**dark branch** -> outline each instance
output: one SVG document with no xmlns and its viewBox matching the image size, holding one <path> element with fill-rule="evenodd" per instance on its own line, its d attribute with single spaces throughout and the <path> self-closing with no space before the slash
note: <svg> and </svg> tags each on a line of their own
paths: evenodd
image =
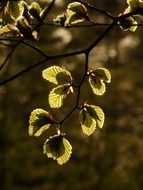
<svg viewBox="0 0 143 190">
<path fill-rule="evenodd" d="M 142 7 L 138 9 L 128 13 L 124 14 L 115 18 L 119 21 L 123 19 L 125 19 L 132 16 L 136 15 L 141 14 L 143 13 L 143 7 Z"/>
<path fill-rule="evenodd" d="M 0 67 L 0 72 L 2 70 L 10 58 L 13 54 L 16 49 L 20 43 L 20 41 L 18 42 L 14 45 L 13 46 L 13 47 L 6 57 L 1 66 Z"/>
<path fill-rule="evenodd" d="M 117 21 L 115 21 L 117 20 L 113 21 L 113 23 L 109 25 L 109 27 L 105 29 L 105 30 L 94 42 L 90 45 L 89 46 L 89 47 L 84 51 L 88 53 L 89 52 L 95 47 L 96 47 L 97 44 L 110 32 L 115 25 L 116 25 Z"/>
<path fill-rule="evenodd" d="M 28 67 L 25 69 L 10 77 L 0 82 L 0 86 L 1 86 L 19 77 L 20 76 L 21 76 L 26 73 L 35 68 L 35 67 L 39 67 L 37 66 L 41 65 L 47 61 L 47 59 L 45 59 L 41 61 Z"/>
<path fill-rule="evenodd" d="M 52 56 L 47 56 L 45 55 L 46 58 L 43 60 L 30 66 L 29 66 L 21 71 L 12 76 L 8 78 L 3 80 L 3 81 L 0 82 L 0 86 L 1 86 L 11 81 L 12 81 L 17 78 L 26 73 L 39 66 L 42 65 L 47 62 L 51 60 L 62 58 L 64 58 L 77 55 L 85 53 L 84 52 L 83 50 L 79 50 L 79 51 L 72 52 L 64 54 Z"/>
</svg>

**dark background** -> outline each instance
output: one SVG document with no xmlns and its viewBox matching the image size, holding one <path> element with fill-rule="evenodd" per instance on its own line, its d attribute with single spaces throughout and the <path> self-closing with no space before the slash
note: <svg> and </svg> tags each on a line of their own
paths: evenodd
<svg viewBox="0 0 143 190">
<path fill-rule="evenodd" d="M 83 71 L 84 60 L 82 56 L 77 56 L 50 61 L 12 81 L 5 85 L 0 87 L 0 190 L 90 190 L 94 189 L 99 190 L 142 190 L 143 184 L 143 52 L 143 29 L 139 26 L 135 33 L 122 31 L 119 27 L 115 27 L 110 33 L 90 54 L 90 68 L 96 68 L 100 66 L 104 66 L 110 70 L 112 74 L 112 83 L 108 85 L 105 95 L 98 97 L 93 95 L 87 82 L 82 89 L 82 93 L 81 102 L 85 100 L 100 107 L 104 110 L 106 117 L 103 130 L 97 130 L 89 137 L 83 134 L 80 125 L 76 111 L 64 124 L 68 139 L 73 147 L 73 153 L 71 159 L 65 165 L 61 166 L 51 159 L 48 159 L 43 153 L 43 144 L 48 135 L 44 133 L 41 137 L 37 138 L 28 136 L 28 122 L 31 111 L 36 108 L 41 108 L 49 110 L 48 99 L 48 94 L 52 86 L 42 78 L 41 73 L 42 70 L 52 65 L 58 65 L 63 66 L 71 72 L 76 82 L 79 81 Z M 65 29 L 61 27 L 43 26 L 39 42 L 30 42 L 46 53 L 52 55 L 84 48 L 96 39 L 106 27 L 78 28 Z M 42 59 L 40 55 L 33 50 L 21 44 L 11 58 L 0 76 L 1 80 Z M 124 11 L 127 6 L 126 1 L 114 0 L 102 0 L 98 1 L 90 0 L 89 2 L 102 9 L 106 10 L 115 16 Z M 72 1 L 57 0 L 57 3 L 47 18 L 47 22 L 51 22 L 56 15 L 65 11 L 65 5 Z M 74 99 L 70 98 L 64 106 L 58 110 L 51 110 L 57 119 L 62 119 L 66 113 L 70 110 Z M 106 18 L 93 11 L 89 13 L 96 22 L 109 22 Z M 10 49 L 0 46 L 0 58 L 1 64 Z M 47 1 L 41 1 L 41 6 L 45 5 Z"/>
</svg>

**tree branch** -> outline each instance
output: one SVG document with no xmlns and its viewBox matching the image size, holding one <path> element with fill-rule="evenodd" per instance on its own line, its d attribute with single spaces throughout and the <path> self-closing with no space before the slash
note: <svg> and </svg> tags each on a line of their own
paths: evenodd
<svg viewBox="0 0 143 190">
<path fill-rule="evenodd" d="M 85 53 L 85 54 L 89 53 L 92 49 L 96 47 L 99 42 L 111 31 L 113 27 L 119 25 L 118 23 L 120 20 L 125 19 L 131 16 L 133 16 L 139 14 L 143 12 L 143 7 L 129 13 L 116 17 L 110 15 L 110 14 L 103 10 L 98 9 L 95 7 L 80 0 L 77 1 L 80 2 L 84 5 L 89 7 L 90 8 L 94 9 L 94 10 L 99 12 L 107 16 L 114 21 L 110 24 L 100 24 L 102 25 L 106 25 L 108 26 L 102 34 L 91 44 L 85 49 L 59 55 L 50 56 L 46 54 L 42 51 L 36 47 L 23 40 L 21 40 L 21 44 L 22 43 L 30 47 L 41 54 L 42 56 L 46 58 L 45 60 L 32 65 L 14 75 L 0 82 L 0 85 L 6 84 L 6 83 L 11 81 L 15 79 L 21 75 L 35 68 L 41 64 L 50 60 L 72 56 L 73 56 Z M 16 39 L 0 38 L 0 40 L 13 41 L 20 41 Z M 142 26 L 143 24 L 139 24 L 139 26 Z M 52 1 L 53 4 L 56 1 Z M 95 25 L 98 25 L 96 22 Z M 133 26 L 132 24 L 131 26 Z"/>
<path fill-rule="evenodd" d="M 2 70 L 8 61 L 9 59 L 13 54 L 16 49 L 20 43 L 20 41 L 16 43 L 6 57 L 4 61 L 0 67 L 0 72 Z"/>
<path fill-rule="evenodd" d="M 30 66 L 29 66 L 21 71 L 12 76 L 7 78 L 0 82 L 0 86 L 1 86 L 11 81 L 12 81 L 17 78 L 26 73 L 39 66 L 42 65 L 50 60 L 52 60 L 62 58 L 73 56 L 81 54 L 85 53 L 84 52 L 83 50 L 79 50 L 79 51 L 72 52 L 64 54 L 52 56 L 49 56 L 45 55 L 46 58 L 43 60 L 37 63 L 35 63 Z"/>
<path fill-rule="evenodd" d="M 106 28 L 104 32 L 90 45 L 89 46 L 85 51 L 85 52 L 89 53 L 102 39 L 109 33 L 116 24 L 118 21 L 116 21 L 116 20 L 111 23 L 113 24 L 110 24 L 108 28 Z"/>
</svg>

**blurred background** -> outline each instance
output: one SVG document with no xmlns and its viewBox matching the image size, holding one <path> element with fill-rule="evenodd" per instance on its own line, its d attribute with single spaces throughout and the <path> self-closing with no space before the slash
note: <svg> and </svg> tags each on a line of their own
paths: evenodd
<svg viewBox="0 0 143 190">
<path fill-rule="evenodd" d="M 135 33 L 122 31 L 119 27 L 115 27 L 110 33 L 90 54 L 90 68 L 96 68 L 100 66 L 104 66 L 110 70 L 112 75 L 112 82 L 108 85 L 105 95 L 100 97 L 94 96 L 87 82 L 82 89 L 81 103 L 86 100 L 90 103 L 99 106 L 104 110 L 106 116 L 103 130 L 97 130 L 89 137 L 83 134 L 80 125 L 77 111 L 68 118 L 64 124 L 64 129 L 67 134 L 67 138 L 73 146 L 73 154 L 69 161 L 65 165 L 61 166 L 51 159 L 48 159 L 43 153 L 43 143 L 49 135 L 44 133 L 41 137 L 37 138 L 28 136 L 28 127 L 29 117 L 32 110 L 38 108 L 42 108 L 50 111 L 57 119 L 61 120 L 69 111 L 73 105 L 74 97 L 70 97 L 62 108 L 58 110 L 50 110 L 48 103 L 48 94 L 52 85 L 43 79 L 41 73 L 42 70 L 52 65 L 59 65 L 64 67 L 70 71 L 75 79 L 75 83 L 79 81 L 82 75 L 84 67 L 84 58 L 82 55 L 50 61 L 44 64 L 14 80 L 0 87 L 0 190 L 90 190 L 94 189 L 99 190 L 142 190 L 143 184 L 143 81 L 143 42 L 142 27 L 138 27 Z M 86 28 L 74 28 L 66 29 L 62 27 L 56 27 L 44 25 L 41 30 L 41 36 L 38 42 L 29 42 L 36 46 L 49 55 L 53 55 L 85 48 L 98 37 L 105 27 L 101 26 Z M 7 65 L 0 74 L 0 81 L 12 75 L 30 65 L 43 59 L 40 55 L 33 50 L 21 44 L 10 59 Z M 84 2 L 89 2 L 102 9 L 106 10 L 115 16 L 124 11 L 127 6 L 126 1 L 114 0 L 98 1 L 90 0 Z M 58 0 L 47 18 L 46 22 L 51 23 L 56 16 L 64 11 L 66 6 L 72 1 Z M 95 12 L 91 11 L 90 15 L 96 22 L 109 23 L 108 19 L 100 15 Z M 0 62 L 2 63 L 10 48 L 0 45 Z M 41 0 L 40 3 L 43 8 L 49 0 Z"/>
</svg>

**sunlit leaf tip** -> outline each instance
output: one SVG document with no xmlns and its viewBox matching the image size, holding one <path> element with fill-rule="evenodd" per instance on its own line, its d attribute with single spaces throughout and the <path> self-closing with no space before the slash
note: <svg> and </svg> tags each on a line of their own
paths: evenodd
<svg viewBox="0 0 143 190">
<path fill-rule="evenodd" d="M 46 111 L 42 109 L 36 109 L 32 111 L 30 116 L 29 123 L 29 135 L 32 136 L 39 136 L 46 130 L 50 127 L 50 125 L 54 123 L 51 115 Z"/>
<path fill-rule="evenodd" d="M 69 71 L 66 70 L 58 66 L 53 66 L 48 68 L 44 70 L 43 70 L 42 74 L 43 78 L 47 80 L 52 83 L 57 84 L 61 84 L 59 85 L 64 84 L 71 83 L 72 79 L 72 77 Z"/>
<path fill-rule="evenodd" d="M 83 108 L 80 112 L 79 114 L 79 118 L 81 125 L 81 126 L 83 133 L 84 133 L 89 136 L 90 135 L 93 133 L 96 128 L 97 127 L 102 128 L 104 123 L 104 113 L 100 107 L 92 105 L 85 104 Z"/>
<path fill-rule="evenodd" d="M 72 147 L 68 140 L 64 137 L 61 135 L 56 135 L 54 136 L 53 136 L 49 138 L 45 141 L 43 149 L 44 149 L 44 154 L 46 154 L 48 158 L 52 158 L 57 161 L 57 163 L 61 165 L 67 162 L 69 159 L 71 155 L 72 151 Z"/>
</svg>

